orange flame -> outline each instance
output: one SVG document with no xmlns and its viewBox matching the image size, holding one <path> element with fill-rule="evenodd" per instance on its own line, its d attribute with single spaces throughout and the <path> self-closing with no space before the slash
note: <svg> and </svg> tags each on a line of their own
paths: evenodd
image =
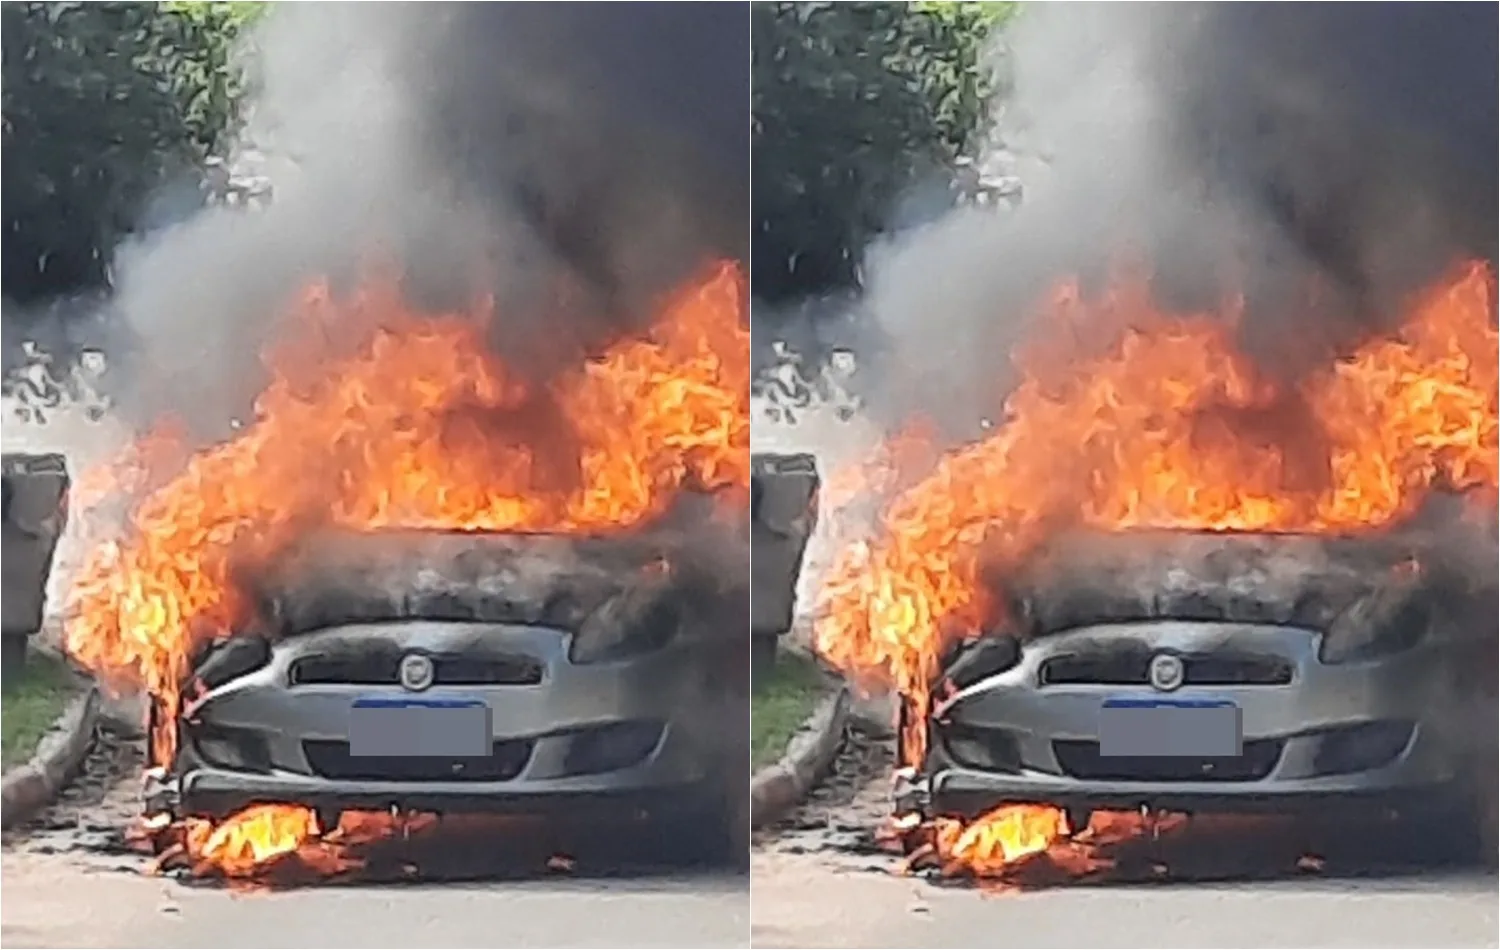
<svg viewBox="0 0 1500 950">
<path fill-rule="evenodd" d="M 942 816 L 924 822 L 915 816 L 896 820 L 897 834 L 908 851 L 907 870 L 930 869 L 945 877 L 966 876 L 1006 885 L 1045 881 L 1048 877 L 1079 878 L 1114 868 L 1119 845 L 1172 833 L 1186 827 L 1188 819 L 1182 814 L 1103 810 L 1092 811 L 1085 828 L 1073 828 L 1063 809 L 1043 804 L 1003 804 L 971 820 Z"/>
<path fill-rule="evenodd" d="M 320 286 L 308 290 L 294 314 L 296 332 L 267 358 L 270 382 L 257 400 L 253 420 L 230 440 L 191 454 L 171 434 L 153 433 L 127 453 L 128 464 L 86 479 L 96 497 L 101 480 L 118 490 L 144 489 L 122 537 L 95 543 L 87 553 L 67 606 L 67 651 L 112 687 L 147 690 L 158 706 L 151 759 L 167 764 L 175 750 L 175 723 L 191 656 L 206 640 L 227 636 L 253 619 L 247 597 L 232 582 L 232 567 L 263 562 L 311 527 L 609 532 L 628 528 L 664 514 L 681 491 L 695 489 L 747 497 L 749 478 L 749 356 L 744 282 L 734 266 L 722 263 L 664 304 L 652 327 L 545 383 L 530 385 L 512 375 L 485 344 L 484 325 L 492 313 L 418 314 L 407 308 L 394 284 L 374 284 L 342 299 Z"/>
<path fill-rule="evenodd" d="M 1068 821 L 1062 809 L 1039 805 L 1011 805 L 998 808 L 972 822 L 963 822 L 949 818 L 939 818 L 935 824 L 937 848 L 946 866 L 957 863 L 990 875 L 1031 855 L 1045 852 L 1066 840 L 1070 832 Z"/>
<path fill-rule="evenodd" d="M 158 858 L 158 866 L 181 866 L 200 876 L 211 873 L 233 880 L 252 881 L 264 878 L 281 862 L 294 863 L 299 869 L 325 878 L 361 869 L 365 862 L 358 849 L 396 835 L 416 833 L 436 825 L 436 815 L 365 811 L 343 811 L 335 828 L 324 830 L 312 809 L 288 804 L 253 805 L 218 822 L 192 817 L 177 824 L 158 826 L 153 833 L 175 840 Z"/>
<path fill-rule="evenodd" d="M 1143 527 L 1251 531 L 1346 532 L 1387 524 L 1413 513 L 1432 489 L 1477 490 L 1493 501 L 1497 483 L 1497 343 L 1494 276 L 1484 264 L 1468 264 L 1415 300 L 1398 330 L 1288 387 L 1276 384 L 1234 347 L 1230 322 L 1207 314 L 1169 315 L 1155 307 L 1143 285 L 1125 284 L 1095 300 L 1066 285 L 1050 300 L 1049 334 L 1018 354 L 1021 381 L 1006 403 L 1005 422 L 989 437 L 943 456 L 923 478 L 897 492 L 884 511 L 876 538 L 842 550 L 823 588 L 814 635 L 818 652 L 866 686 L 897 689 L 908 704 L 901 761 L 919 764 L 926 746 L 926 719 L 940 656 L 954 638 L 974 635 L 1001 617 L 979 582 L 981 564 L 1016 564 L 1047 534 L 1070 525 L 1109 530 Z M 896 459 L 915 458 L 910 446 L 888 451 Z M 877 472 L 866 474 L 866 486 L 883 487 Z"/>
</svg>

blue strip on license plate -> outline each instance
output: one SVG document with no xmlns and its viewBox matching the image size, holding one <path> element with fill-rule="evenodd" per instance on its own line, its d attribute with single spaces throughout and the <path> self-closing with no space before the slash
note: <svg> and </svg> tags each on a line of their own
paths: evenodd
<svg viewBox="0 0 1500 950">
<path fill-rule="evenodd" d="M 1101 756 L 1172 757 L 1222 758 L 1239 756 L 1242 751 L 1242 728 L 1241 711 L 1234 703 L 1222 700 L 1160 699 L 1119 698 L 1107 700 L 1099 712 L 1099 750 Z"/>
<path fill-rule="evenodd" d="M 353 704 L 350 715 L 349 740 L 351 756 L 423 756 L 458 758 L 488 756 L 492 750 L 490 709 L 483 701 L 391 698 L 362 698 Z"/>
</svg>

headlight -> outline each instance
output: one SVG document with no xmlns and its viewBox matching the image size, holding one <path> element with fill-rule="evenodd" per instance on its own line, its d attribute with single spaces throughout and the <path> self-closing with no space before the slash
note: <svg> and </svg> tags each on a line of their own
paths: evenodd
<svg viewBox="0 0 1500 950">
<path fill-rule="evenodd" d="M 1020 643 L 1014 636 L 990 634 L 962 645 L 954 657 L 945 664 L 943 677 L 957 688 L 962 689 L 1012 668 L 1019 662 L 1021 655 Z"/>
<path fill-rule="evenodd" d="M 571 638 L 569 656 L 572 662 L 580 664 L 606 662 L 647 653 L 664 647 L 676 637 L 682 618 L 676 606 L 668 600 L 660 599 L 640 613 L 610 611 L 607 607 L 588 619 Z"/>
<path fill-rule="evenodd" d="M 1320 660 L 1332 664 L 1358 662 L 1395 654 L 1413 648 L 1422 642 L 1432 625 L 1432 613 L 1425 604 L 1412 598 L 1393 610 L 1383 610 L 1376 606 L 1356 605 L 1334 621 L 1322 638 L 1319 649 Z"/>
<path fill-rule="evenodd" d="M 193 677 L 209 690 L 219 687 L 266 665 L 271 659 L 270 642 L 261 636 L 231 636 L 230 638 L 214 642 L 203 657 L 195 666 Z"/>
</svg>

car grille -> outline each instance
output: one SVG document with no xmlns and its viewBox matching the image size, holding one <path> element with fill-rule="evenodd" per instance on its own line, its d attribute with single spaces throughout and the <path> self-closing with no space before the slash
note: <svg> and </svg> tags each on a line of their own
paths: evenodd
<svg viewBox="0 0 1500 950">
<path fill-rule="evenodd" d="M 1047 659 L 1039 670 L 1039 685 L 1091 684 L 1104 685 L 1149 685 L 1149 665 L 1156 651 L 1122 651 L 1110 653 L 1072 654 Z M 1217 654 L 1180 654 L 1184 667 L 1184 685 L 1217 686 L 1248 685 L 1284 685 L 1292 682 L 1292 663 L 1279 657 Z"/>
<path fill-rule="evenodd" d="M 290 667 L 289 678 L 291 685 L 334 684 L 400 686 L 399 675 L 400 660 L 406 651 L 380 651 L 368 654 L 310 656 L 296 659 Z M 427 654 L 434 664 L 434 685 L 535 685 L 543 680 L 543 668 L 540 662 L 526 657 L 458 654 Z"/>
<path fill-rule="evenodd" d="M 1265 778 L 1274 768 L 1282 754 L 1283 740 L 1277 739 L 1247 740 L 1242 747 L 1242 755 L 1234 757 L 1165 757 L 1101 756 L 1097 742 L 1084 740 L 1057 740 L 1053 742 L 1054 754 L 1063 772 L 1071 777 L 1084 780 L 1170 782 L 1174 781 L 1233 782 L 1255 781 Z"/>
<path fill-rule="evenodd" d="M 307 740 L 302 743 L 304 753 L 313 772 L 318 776 L 332 780 L 433 782 L 442 781 L 496 782 L 514 779 L 524 769 L 532 753 L 533 741 L 526 739 L 497 741 L 493 744 L 491 755 L 474 757 L 404 756 L 351 756 L 348 742 L 333 740 Z"/>
</svg>

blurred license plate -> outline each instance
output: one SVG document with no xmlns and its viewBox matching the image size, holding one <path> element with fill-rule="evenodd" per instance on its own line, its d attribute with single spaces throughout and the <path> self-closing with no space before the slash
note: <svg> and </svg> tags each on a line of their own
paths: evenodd
<svg viewBox="0 0 1500 950">
<path fill-rule="evenodd" d="M 1101 708 L 1099 726 L 1099 750 L 1101 756 L 1127 756 L 1150 757 L 1174 756 L 1193 757 L 1235 757 L 1242 753 L 1241 709 L 1229 701 L 1204 700 L 1110 699 Z"/>
<path fill-rule="evenodd" d="M 454 700 L 365 698 L 357 700 L 351 709 L 349 735 L 350 756 L 405 756 L 476 757 L 491 755 L 490 708 L 480 700 Z"/>
</svg>

